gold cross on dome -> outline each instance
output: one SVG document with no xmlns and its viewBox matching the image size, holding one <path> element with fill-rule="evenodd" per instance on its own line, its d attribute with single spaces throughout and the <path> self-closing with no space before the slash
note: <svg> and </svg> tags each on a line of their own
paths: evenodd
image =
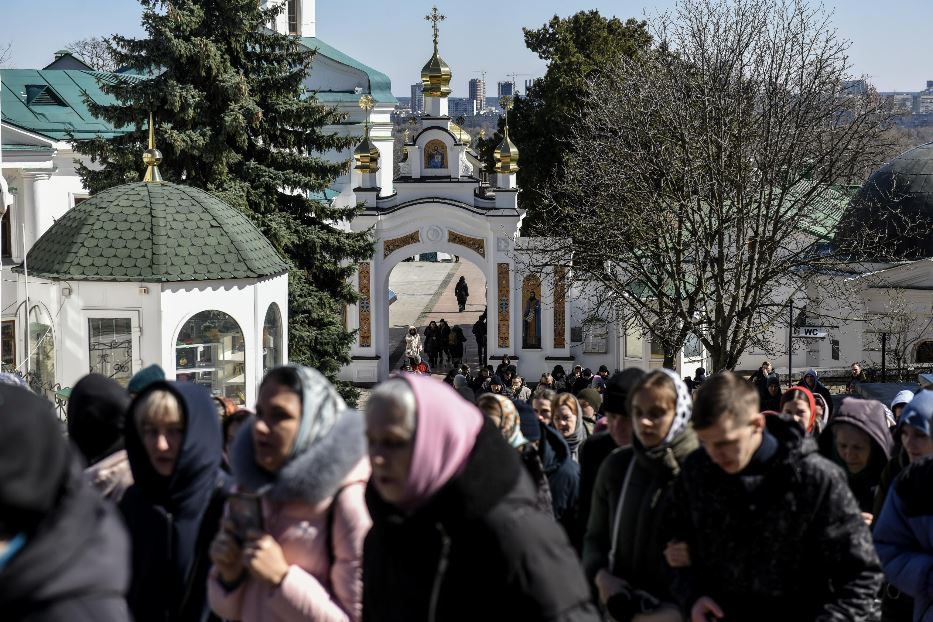
<svg viewBox="0 0 933 622">
<path fill-rule="evenodd" d="M 430 15 L 425 16 L 425 21 L 432 21 L 433 37 L 433 41 L 436 48 L 438 44 L 438 23 L 445 20 L 446 16 L 439 13 L 437 7 L 434 6 Z"/>
</svg>

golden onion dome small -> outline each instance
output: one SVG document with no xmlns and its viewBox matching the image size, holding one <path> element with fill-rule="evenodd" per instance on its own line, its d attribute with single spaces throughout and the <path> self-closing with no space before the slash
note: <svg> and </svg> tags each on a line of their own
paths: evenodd
<svg viewBox="0 0 933 622">
<path fill-rule="evenodd" d="M 503 140 L 496 149 L 494 153 L 494 158 L 496 163 L 495 170 L 497 173 L 512 174 L 518 171 L 519 152 L 516 146 L 510 139 L 508 133 L 508 125 L 505 126 Z"/>
<path fill-rule="evenodd" d="M 371 140 L 368 125 L 363 139 L 355 149 L 353 155 L 355 163 L 354 168 L 362 173 L 376 173 L 379 169 L 379 152 Z"/>
<path fill-rule="evenodd" d="M 452 77 L 452 73 L 450 67 L 439 55 L 437 46 L 435 43 L 434 52 L 431 58 L 423 67 L 421 73 L 421 78 L 423 95 L 427 97 L 448 97 L 451 92 L 450 84 Z"/>
</svg>

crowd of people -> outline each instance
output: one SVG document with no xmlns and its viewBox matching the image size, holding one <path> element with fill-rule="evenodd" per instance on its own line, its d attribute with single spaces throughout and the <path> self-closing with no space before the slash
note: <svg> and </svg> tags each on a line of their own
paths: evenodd
<svg viewBox="0 0 933 622">
<path fill-rule="evenodd" d="M 93 373 L 74 385 L 64 435 L 51 404 L 10 375 L 0 379 L 0 619 L 39 621 L 417 621 L 516 620 L 662 622 L 842 620 L 933 621 L 933 391 L 900 392 L 891 404 L 831 394 L 812 370 L 785 391 L 767 362 L 749 380 L 728 371 L 685 379 L 669 369 L 609 371 L 556 367 L 529 387 L 509 357 L 474 371 L 458 360 L 442 382 L 429 374 L 401 373 L 375 387 L 361 411 L 348 407 L 333 385 L 316 370 L 291 364 L 272 370 L 263 378 L 254 409 L 239 408 L 196 384 L 167 380 L 157 367 L 145 368 L 125 387 Z"/>
</svg>

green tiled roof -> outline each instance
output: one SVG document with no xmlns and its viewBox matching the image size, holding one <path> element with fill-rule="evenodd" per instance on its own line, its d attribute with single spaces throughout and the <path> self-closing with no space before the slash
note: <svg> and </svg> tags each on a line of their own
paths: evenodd
<svg viewBox="0 0 933 622">
<path fill-rule="evenodd" d="M 367 76 L 369 83 L 369 93 L 376 102 L 394 104 L 398 103 L 391 91 L 391 81 L 386 75 L 362 63 L 315 37 L 303 37 L 300 42 L 308 48 L 317 50 L 317 53 L 339 63 L 361 71 Z M 358 102 L 360 95 L 350 91 L 317 91 L 317 97 L 320 101 L 330 103 L 345 102 Z"/>
<path fill-rule="evenodd" d="M 175 184 L 137 182 L 104 190 L 65 213 L 35 244 L 26 256 L 29 275 L 73 280 L 163 282 L 217 280 L 264 277 L 287 271 L 288 266 L 258 229 L 243 214 L 203 190 Z M 13 269 L 22 273 L 22 265 Z"/>
<path fill-rule="evenodd" d="M 57 140 L 69 140 L 69 133 L 79 140 L 97 137 L 111 138 L 134 128 L 118 129 L 91 114 L 84 100 L 85 93 L 98 104 L 114 104 L 116 100 L 102 91 L 98 83 L 98 79 L 112 80 L 133 78 L 91 71 L 75 70 L 48 70 L 4 69 L 0 71 L 0 98 L 3 122 Z"/>
</svg>

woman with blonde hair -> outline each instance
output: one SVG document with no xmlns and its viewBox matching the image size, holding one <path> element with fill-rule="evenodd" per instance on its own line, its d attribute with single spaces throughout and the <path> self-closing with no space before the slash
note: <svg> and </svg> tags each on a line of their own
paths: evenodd
<svg viewBox="0 0 933 622">
<path fill-rule="evenodd" d="M 577 398 L 569 393 L 558 393 L 552 401 L 552 415 L 554 427 L 559 431 L 569 447 L 572 458 L 575 462 L 579 462 L 579 450 L 588 435 L 584 424 L 582 408 Z"/>
</svg>

